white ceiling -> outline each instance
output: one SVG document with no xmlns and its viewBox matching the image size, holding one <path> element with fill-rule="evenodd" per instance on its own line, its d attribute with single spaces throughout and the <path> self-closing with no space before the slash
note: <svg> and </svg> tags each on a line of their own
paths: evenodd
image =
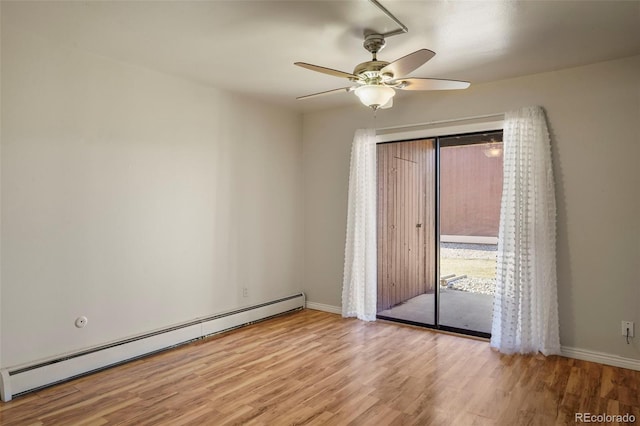
<svg viewBox="0 0 640 426">
<path fill-rule="evenodd" d="M 169 73 L 205 84 L 247 94 L 305 111 L 358 102 L 354 95 L 343 93 L 296 102 L 294 97 L 350 85 L 348 81 L 295 67 L 292 62 L 302 61 L 350 72 L 356 64 L 371 59 L 362 46 L 362 35 L 365 28 L 386 32 L 398 27 L 367 0 L 224 1 L 8 1 L 2 0 L 2 21 L 25 30 L 90 52 Z M 438 54 L 411 75 L 416 76 L 467 80 L 475 84 L 640 54 L 640 1 L 511 1 L 467 1 L 443 0 L 423 1 L 381 0 L 382 4 L 408 26 L 409 33 L 388 38 L 386 47 L 379 55 L 380 59 L 391 61 L 421 48 L 429 48 Z"/>
</svg>

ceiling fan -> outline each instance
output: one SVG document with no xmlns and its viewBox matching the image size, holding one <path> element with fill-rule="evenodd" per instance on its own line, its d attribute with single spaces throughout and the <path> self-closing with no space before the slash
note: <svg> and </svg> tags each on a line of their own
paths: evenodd
<svg viewBox="0 0 640 426">
<path fill-rule="evenodd" d="M 351 81 L 354 85 L 298 97 L 299 100 L 341 92 L 354 92 L 363 104 L 374 109 L 391 107 L 393 98 L 396 89 L 413 91 L 424 90 L 441 90 L 464 89 L 470 86 L 470 82 L 454 80 L 413 77 L 406 76 L 434 57 L 435 52 L 427 49 L 421 49 L 409 54 L 390 63 L 377 59 L 377 53 L 386 45 L 385 34 L 371 33 L 365 35 L 363 47 L 372 54 L 372 60 L 358 64 L 352 73 L 345 72 L 302 62 L 294 62 L 295 65 L 314 71 L 338 77 L 345 78 Z"/>
</svg>

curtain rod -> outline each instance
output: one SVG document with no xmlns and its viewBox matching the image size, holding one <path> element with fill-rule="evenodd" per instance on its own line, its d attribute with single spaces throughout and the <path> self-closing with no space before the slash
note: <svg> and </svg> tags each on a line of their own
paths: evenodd
<svg viewBox="0 0 640 426">
<path fill-rule="evenodd" d="M 409 128 L 427 126 L 437 124 L 451 123 L 456 122 L 466 121 L 479 119 L 495 117 L 496 118 L 504 118 L 504 113 L 493 113 L 495 114 L 490 114 L 471 116 L 453 119 L 442 120 L 427 122 L 413 124 L 409 124 L 394 126 L 384 127 L 374 129 L 377 131 L 396 130 Z"/>
</svg>

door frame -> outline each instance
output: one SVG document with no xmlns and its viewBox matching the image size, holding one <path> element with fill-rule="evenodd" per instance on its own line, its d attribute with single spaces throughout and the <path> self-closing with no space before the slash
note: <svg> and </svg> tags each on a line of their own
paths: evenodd
<svg viewBox="0 0 640 426">
<path fill-rule="evenodd" d="M 440 292 L 439 278 L 440 274 L 440 168 L 440 137 L 496 131 L 504 131 L 504 120 L 498 120 L 493 119 L 480 122 L 452 124 L 441 127 L 426 127 L 417 129 L 413 126 L 392 129 L 392 132 L 385 132 L 376 136 L 376 143 L 385 143 L 402 142 L 421 139 L 435 139 L 435 169 L 436 175 L 434 180 L 435 190 L 435 228 L 436 234 L 434 252 L 436 257 L 434 271 L 435 275 L 434 314 L 434 324 L 428 324 L 382 316 L 377 316 L 378 318 L 412 325 L 484 338 L 489 338 L 491 334 L 472 330 L 461 329 L 440 324 L 439 312 Z"/>
</svg>

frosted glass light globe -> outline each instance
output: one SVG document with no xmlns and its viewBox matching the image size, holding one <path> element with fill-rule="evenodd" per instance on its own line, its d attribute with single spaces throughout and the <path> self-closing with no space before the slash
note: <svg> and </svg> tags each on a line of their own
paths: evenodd
<svg viewBox="0 0 640 426">
<path fill-rule="evenodd" d="M 384 105 L 395 95 L 395 91 L 393 88 L 381 85 L 364 85 L 355 89 L 355 93 L 363 104 L 374 109 L 376 109 Z"/>
</svg>

